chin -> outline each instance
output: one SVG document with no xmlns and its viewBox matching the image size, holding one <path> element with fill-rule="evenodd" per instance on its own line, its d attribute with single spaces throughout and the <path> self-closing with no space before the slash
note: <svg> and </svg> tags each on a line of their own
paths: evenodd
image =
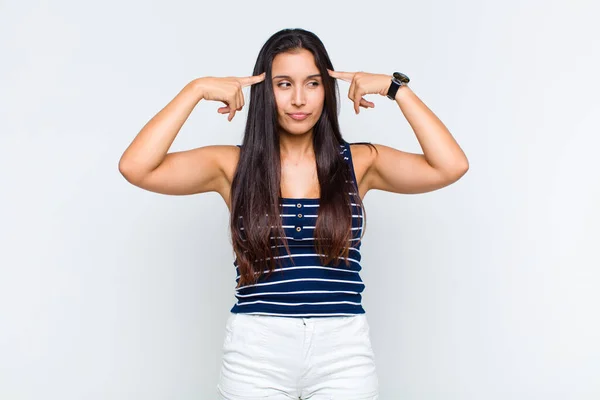
<svg viewBox="0 0 600 400">
<path fill-rule="evenodd" d="M 308 133 L 313 130 L 313 126 L 307 126 L 306 128 L 294 127 L 293 128 L 283 127 L 281 128 L 284 133 L 291 135 L 303 135 Z"/>
<path fill-rule="evenodd" d="M 303 123 L 301 124 L 297 124 L 294 126 L 290 126 L 289 124 L 279 125 L 279 129 L 284 133 L 291 135 L 301 135 L 305 134 L 309 132 L 314 128 L 314 124 L 307 123 Z"/>
<path fill-rule="evenodd" d="M 303 121 L 290 123 L 286 120 L 284 124 L 279 123 L 279 129 L 286 133 L 293 135 L 301 135 L 309 132 L 313 130 L 315 126 L 318 121 L 318 119 L 307 118 L 309 119 Z"/>
</svg>

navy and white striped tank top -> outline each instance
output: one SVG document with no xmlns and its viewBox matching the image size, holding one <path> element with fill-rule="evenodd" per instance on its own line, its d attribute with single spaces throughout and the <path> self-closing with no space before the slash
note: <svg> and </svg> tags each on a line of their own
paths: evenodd
<svg viewBox="0 0 600 400">
<path fill-rule="evenodd" d="M 315 249 L 313 236 L 319 209 L 319 199 L 303 198 L 281 198 L 282 211 L 280 215 L 291 255 L 288 255 L 283 244 L 273 246 L 275 255 L 281 263 L 275 269 L 267 281 L 264 274 L 257 283 L 237 288 L 235 294 L 237 301 L 230 312 L 239 313 L 291 317 L 319 317 L 352 315 L 366 313 L 361 304 L 362 293 L 365 288 L 359 273 L 361 269 L 360 239 L 363 229 L 364 215 L 359 205 L 352 201 L 352 233 L 350 241 L 349 266 L 342 258 L 338 265 L 323 265 Z M 340 147 L 340 151 L 350 168 L 355 187 L 357 187 L 349 143 L 345 142 Z M 234 262 L 237 282 L 240 278 L 236 260 Z M 295 261 L 292 265 L 290 257 Z"/>
</svg>

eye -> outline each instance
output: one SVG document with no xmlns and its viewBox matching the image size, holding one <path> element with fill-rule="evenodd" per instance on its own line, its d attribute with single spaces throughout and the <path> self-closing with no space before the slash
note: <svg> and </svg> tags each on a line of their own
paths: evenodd
<svg viewBox="0 0 600 400">
<path fill-rule="evenodd" d="M 289 85 L 289 82 L 281 82 L 276 85 L 279 87 L 284 87 L 281 85 Z"/>
<path fill-rule="evenodd" d="M 315 87 L 319 86 L 319 82 L 315 81 L 308 83 L 313 85 L 313 87 Z"/>
</svg>

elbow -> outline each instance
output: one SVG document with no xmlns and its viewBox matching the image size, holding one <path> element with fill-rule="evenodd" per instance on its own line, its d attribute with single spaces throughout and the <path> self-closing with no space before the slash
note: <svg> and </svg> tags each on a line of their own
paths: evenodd
<svg viewBox="0 0 600 400">
<path fill-rule="evenodd" d="M 469 164 L 468 159 L 465 158 L 459 169 L 461 177 L 467 173 L 469 169 Z"/>
<path fill-rule="evenodd" d="M 469 163 L 467 159 L 465 158 L 460 164 L 456 166 L 454 174 L 453 173 L 456 182 L 458 180 L 462 177 L 468 172 L 469 168 Z"/>
<path fill-rule="evenodd" d="M 131 167 L 129 165 L 125 160 L 124 157 L 121 157 L 118 164 L 118 169 L 122 176 L 126 178 L 127 180 L 127 176 L 130 175 L 131 171 Z"/>
<path fill-rule="evenodd" d="M 445 178 L 449 183 L 453 183 L 457 181 L 465 175 L 469 169 L 469 165 L 468 161 L 465 157 L 463 161 L 457 162 L 450 168 L 446 169 L 444 174 Z"/>
<path fill-rule="evenodd" d="M 127 161 L 122 157 L 118 164 L 118 169 L 120 173 L 129 183 L 136 184 L 140 180 L 139 176 L 140 176 L 139 172 L 132 163 Z"/>
</svg>

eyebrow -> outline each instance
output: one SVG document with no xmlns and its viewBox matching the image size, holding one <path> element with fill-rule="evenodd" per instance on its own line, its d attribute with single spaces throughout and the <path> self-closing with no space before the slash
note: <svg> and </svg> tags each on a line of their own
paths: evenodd
<svg viewBox="0 0 600 400">
<path fill-rule="evenodd" d="M 290 76 L 284 75 L 276 75 L 278 76 L 274 76 L 273 79 L 281 78 L 285 78 L 288 79 L 293 80 Z M 317 77 L 321 77 L 321 74 L 312 74 L 314 75 L 310 75 L 305 79 L 309 79 Z"/>
</svg>

